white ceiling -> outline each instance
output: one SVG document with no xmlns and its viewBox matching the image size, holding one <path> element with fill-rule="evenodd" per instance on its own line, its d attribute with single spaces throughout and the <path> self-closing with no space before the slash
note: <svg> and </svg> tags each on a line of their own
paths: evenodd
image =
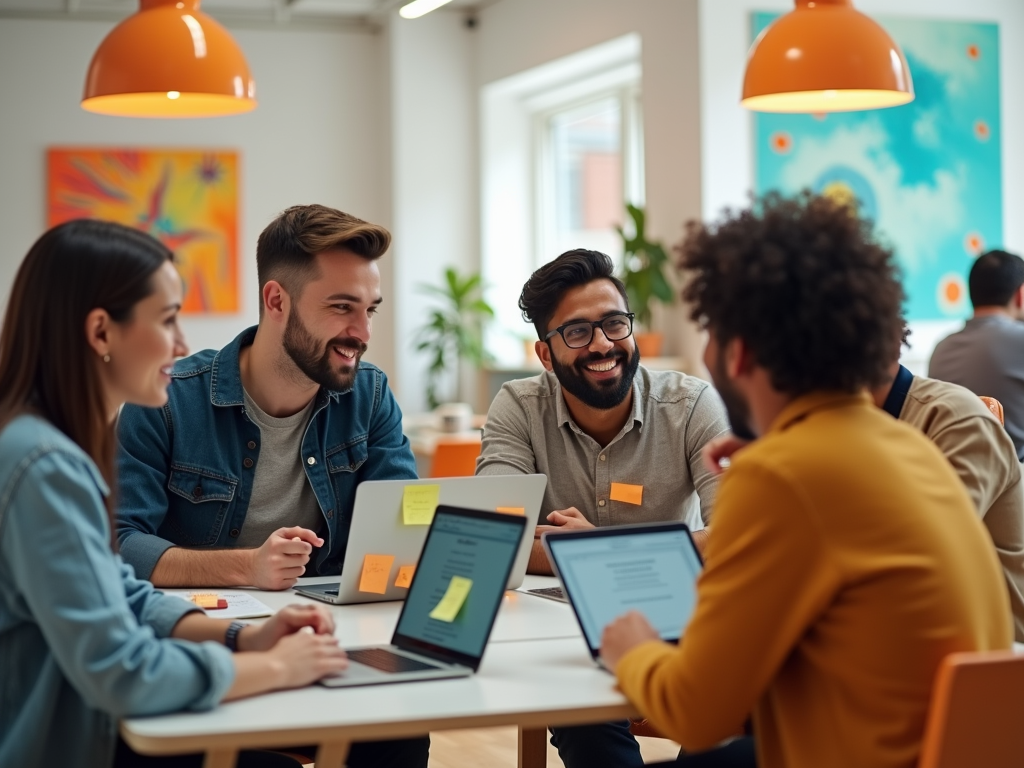
<svg viewBox="0 0 1024 768">
<path fill-rule="evenodd" d="M 292 22 L 333 21 L 344 24 L 373 22 L 410 0 L 201 0 L 201 10 L 223 22 L 267 22 L 288 24 Z M 0 0 L 0 18 L 89 19 L 118 20 L 136 11 L 139 6 L 138 0 Z M 496 0 L 452 0 L 444 9 L 465 13 Z"/>
</svg>

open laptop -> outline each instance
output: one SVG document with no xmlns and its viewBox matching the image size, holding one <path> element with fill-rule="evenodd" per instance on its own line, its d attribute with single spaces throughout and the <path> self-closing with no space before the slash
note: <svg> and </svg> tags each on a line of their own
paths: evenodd
<svg viewBox="0 0 1024 768">
<path fill-rule="evenodd" d="M 678 641 L 696 606 L 696 582 L 702 568 L 702 562 L 686 525 L 680 521 L 549 533 L 542 535 L 542 543 L 576 616 L 592 658 L 600 664 L 599 652 L 602 632 L 609 623 L 630 610 L 641 611 L 663 640 L 674 643 Z"/>
<path fill-rule="evenodd" d="M 526 528 L 525 517 L 440 505 L 436 510 L 390 645 L 346 649 L 350 659 L 350 666 L 341 674 L 321 680 L 324 686 L 340 687 L 468 676 L 477 670 L 499 609 L 507 581 Z"/>
<path fill-rule="evenodd" d="M 528 565 L 533 538 L 547 481 L 545 474 L 443 478 L 412 480 L 365 481 L 357 487 L 343 568 L 339 582 L 313 585 L 297 585 L 294 589 L 297 593 L 333 604 L 346 604 L 406 599 L 409 589 L 395 578 L 401 568 L 414 566 L 422 548 L 429 526 L 405 524 L 407 505 L 415 493 L 420 504 L 423 500 L 422 492 L 436 493 L 437 504 L 492 511 L 510 510 L 516 516 L 523 516 L 528 534 L 522 538 L 506 588 L 515 589 L 521 585 Z M 390 575 L 384 592 L 360 590 L 367 556 L 393 556 Z"/>
</svg>

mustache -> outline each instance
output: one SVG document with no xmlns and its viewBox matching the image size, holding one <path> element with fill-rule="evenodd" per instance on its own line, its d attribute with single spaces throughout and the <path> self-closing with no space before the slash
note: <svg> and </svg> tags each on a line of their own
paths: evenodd
<svg viewBox="0 0 1024 768">
<path fill-rule="evenodd" d="M 328 341 L 325 346 L 326 348 L 335 347 L 340 347 L 354 349 L 360 354 L 364 353 L 368 349 L 367 344 L 354 337 L 337 337 Z"/>
</svg>

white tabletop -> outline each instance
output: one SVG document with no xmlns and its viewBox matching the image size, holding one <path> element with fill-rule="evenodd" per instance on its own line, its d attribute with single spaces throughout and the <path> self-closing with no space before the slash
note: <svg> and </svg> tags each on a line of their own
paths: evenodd
<svg viewBox="0 0 1024 768">
<path fill-rule="evenodd" d="M 327 768 L 326 756 L 338 756 L 338 764 L 343 760 L 348 741 L 411 737 L 437 730 L 515 724 L 535 728 L 596 722 L 633 716 L 637 713 L 615 686 L 615 678 L 595 665 L 580 637 L 489 644 L 478 674 L 462 679 L 391 684 L 342 689 L 331 689 L 315 686 L 227 703 L 208 713 L 186 713 L 150 718 L 132 718 L 122 722 L 121 733 L 135 750 L 153 755 L 210 750 L 210 764 L 228 761 L 237 747 L 279 747 L 298 744 L 327 745 L 316 761 L 318 768 Z"/>
</svg>

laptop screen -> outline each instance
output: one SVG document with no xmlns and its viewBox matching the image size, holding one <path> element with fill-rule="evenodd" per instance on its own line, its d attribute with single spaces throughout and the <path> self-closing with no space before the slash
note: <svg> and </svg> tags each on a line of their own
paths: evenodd
<svg viewBox="0 0 1024 768">
<path fill-rule="evenodd" d="M 664 640 L 677 641 L 693 613 L 696 603 L 696 582 L 702 567 L 686 526 L 678 523 L 600 529 L 579 533 L 550 534 L 546 536 L 546 546 L 554 559 L 557 571 L 579 620 L 587 642 L 592 652 L 599 648 L 603 630 L 610 622 L 630 610 L 640 610 Z"/>
<path fill-rule="evenodd" d="M 393 640 L 396 645 L 450 661 L 454 660 L 476 668 L 483 653 L 525 528 L 525 518 L 518 516 L 447 507 L 442 505 L 436 510 Z M 465 590 L 467 579 L 470 585 L 462 601 L 454 608 L 461 590 Z"/>
</svg>

